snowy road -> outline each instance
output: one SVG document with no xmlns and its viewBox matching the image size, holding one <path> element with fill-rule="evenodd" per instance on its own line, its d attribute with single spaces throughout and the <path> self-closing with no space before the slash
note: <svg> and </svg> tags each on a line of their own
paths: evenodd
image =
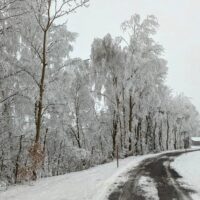
<svg viewBox="0 0 200 200">
<path fill-rule="evenodd" d="M 191 194 L 196 192 L 191 189 L 187 188 L 177 180 L 182 177 L 170 166 L 171 162 L 178 156 L 189 153 L 190 151 L 186 152 L 188 153 L 183 152 L 179 152 L 167 153 L 154 158 L 150 158 L 144 161 L 136 168 L 129 172 L 129 178 L 127 182 L 122 185 L 119 185 L 117 190 L 110 194 L 109 199 L 110 200 L 142 200 L 188 200 L 192 199 Z"/>
</svg>

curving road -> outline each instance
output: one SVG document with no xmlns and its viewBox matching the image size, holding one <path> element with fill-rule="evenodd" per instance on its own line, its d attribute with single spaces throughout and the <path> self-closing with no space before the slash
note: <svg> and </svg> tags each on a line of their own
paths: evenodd
<svg viewBox="0 0 200 200">
<path fill-rule="evenodd" d="M 121 185 L 119 185 L 117 190 L 110 194 L 109 200 L 154 200 L 155 198 L 147 196 L 139 181 L 141 177 L 147 177 L 154 182 L 157 190 L 158 200 L 192 200 L 190 195 L 193 191 L 183 187 L 177 179 L 181 177 L 177 172 L 170 167 L 170 163 L 174 160 L 174 158 L 182 154 L 192 152 L 188 151 L 186 152 L 179 152 L 167 153 L 160 156 L 143 161 L 138 167 L 133 170 L 128 172 L 128 177 L 129 177 L 127 182 Z"/>
</svg>

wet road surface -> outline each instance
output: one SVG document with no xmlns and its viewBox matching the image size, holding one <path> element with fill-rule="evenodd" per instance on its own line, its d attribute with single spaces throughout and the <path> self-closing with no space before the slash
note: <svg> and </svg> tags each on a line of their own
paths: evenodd
<svg viewBox="0 0 200 200">
<path fill-rule="evenodd" d="M 190 196 L 191 193 L 196 192 L 183 186 L 177 179 L 182 177 L 174 170 L 170 167 L 170 163 L 178 156 L 182 154 L 192 152 L 188 151 L 186 152 L 179 152 L 167 153 L 154 158 L 147 159 L 141 163 L 138 167 L 133 170 L 128 172 L 128 177 L 129 177 L 127 182 L 120 185 L 118 187 L 115 191 L 110 194 L 109 200 L 154 200 L 155 198 L 147 196 L 141 185 L 139 181 L 141 177 L 147 177 L 153 181 L 157 190 L 158 200 L 193 200 Z"/>
</svg>

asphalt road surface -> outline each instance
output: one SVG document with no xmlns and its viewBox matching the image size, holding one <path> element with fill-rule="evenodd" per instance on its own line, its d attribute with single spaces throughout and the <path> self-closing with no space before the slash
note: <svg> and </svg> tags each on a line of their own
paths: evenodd
<svg viewBox="0 0 200 200">
<path fill-rule="evenodd" d="M 147 159 L 141 163 L 138 167 L 133 170 L 128 172 L 128 177 L 129 177 L 127 182 L 119 185 L 116 191 L 112 192 L 109 197 L 109 200 L 154 200 L 154 198 L 146 195 L 142 187 L 139 183 L 139 179 L 143 176 L 148 177 L 153 180 L 157 189 L 158 193 L 158 200 L 193 200 L 190 196 L 191 193 L 196 192 L 185 187 L 176 180 L 181 177 L 175 170 L 170 167 L 170 163 L 174 160 L 174 158 L 186 152 L 174 152 L 172 153 L 167 153 L 157 157 L 149 159 Z M 191 152 L 190 150 L 185 153 Z"/>
</svg>

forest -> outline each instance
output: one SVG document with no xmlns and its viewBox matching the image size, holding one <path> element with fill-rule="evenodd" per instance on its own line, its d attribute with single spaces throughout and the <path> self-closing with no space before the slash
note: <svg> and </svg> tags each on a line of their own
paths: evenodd
<svg viewBox="0 0 200 200">
<path fill-rule="evenodd" d="M 44 177 L 53 176 L 81 170 L 114 160 L 118 151 L 120 159 L 133 155 L 139 155 L 175 149 L 181 149 L 185 147 L 185 142 L 190 136 L 195 135 L 199 132 L 199 114 L 189 98 L 181 94 L 175 95 L 166 83 L 168 67 L 167 62 L 164 58 L 164 49 L 162 45 L 155 41 L 154 37 L 159 27 L 157 18 L 151 14 L 143 18 L 135 13 L 119 25 L 124 33 L 114 39 L 109 33 L 102 38 L 94 38 L 91 48 L 90 56 L 86 61 L 79 58 L 72 58 L 70 54 L 73 50 L 73 44 L 78 35 L 71 30 L 66 23 L 57 23 L 61 17 L 70 20 L 71 14 L 89 6 L 90 0 L 0 0 L 0 7 L 0 180 L 13 184 Z"/>
</svg>

